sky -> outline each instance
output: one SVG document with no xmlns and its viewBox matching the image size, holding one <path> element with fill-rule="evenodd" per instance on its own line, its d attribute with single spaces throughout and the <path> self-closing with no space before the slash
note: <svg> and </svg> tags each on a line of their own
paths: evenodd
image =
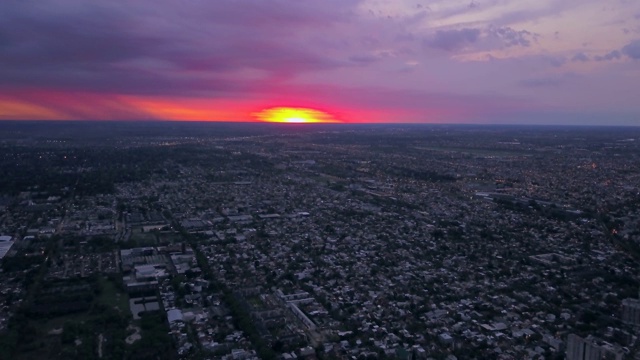
<svg viewBox="0 0 640 360">
<path fill-rule="evenodd" d="M 99 1 L 73 0 L 4 0 L 0 2 L 0 119 L 103 120 L 189 120 L 258 121 L 269 108 L 305 108 L 333 121 L 354 122 L 640 125 L 640 0 L 388 0 L 121 0 Z"/>
</svg>

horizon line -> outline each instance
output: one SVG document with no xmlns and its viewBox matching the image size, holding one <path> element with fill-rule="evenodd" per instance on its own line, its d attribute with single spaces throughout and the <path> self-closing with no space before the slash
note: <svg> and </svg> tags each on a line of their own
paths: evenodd
<svg viewBox="0 0 640 360">
<path fill-rule="evenodd" d="M 364 125 L 386 125 L 443 126 L 524 126 L 559 127 L 614 127 L 639 128 L 640 124 L 590 124 L 568 123 L 536 123 L 532 122 L 514 123 L 490 122 L 382 122 L 321 122 L 299 123 L 274 122 L 250 120 L 196 120 L 130 119 L 0 119 L 0 123 L 39 122 L 45 122 L 54 123 L 59 122 L 82 123 L 146 123 L 178 123 L 223 124 L 261 124 L 277 126 L 298 127 L 304 127 L 334 125 L 341 126 Z"/>
</svg>

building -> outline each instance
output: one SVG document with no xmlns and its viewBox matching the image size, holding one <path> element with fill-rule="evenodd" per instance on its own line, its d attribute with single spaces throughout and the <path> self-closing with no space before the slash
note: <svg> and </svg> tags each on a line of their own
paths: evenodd
<svg viewBox="0 0 640 360">
<path fill-rule="evenodd" d="M 640 300 L 638 299 L 629 298 L 622 301 L 622 321 L 629 324 L 636 326 L 640 326 Z"/>
<path fill-rule="evenodd" d="M 14 243 L 11 236 L 5 236 L 0 236 L 0 259 L 2 259 L 10 250 Z"/>
<path fill-rule="evenodd" d="M 614 345 L 590 336 L 583 338 L 574 334 L 570 334 L 567 341 L 566 360 L 623 360 L 624 352 L 620 346 Z"/>
</svg>

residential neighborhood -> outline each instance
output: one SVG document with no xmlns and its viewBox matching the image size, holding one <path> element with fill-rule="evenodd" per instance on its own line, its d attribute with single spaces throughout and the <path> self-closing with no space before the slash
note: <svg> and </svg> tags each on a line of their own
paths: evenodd
<svg viewBox="0 0 640 360">
<path fill-rule="evenodd" d="M 250 131 L 221 134 L 143 136 L 58 142 L 54 136 L 41 139 L 5 138 L 0 145 L 5 172 L 0 195 L 0 328 L 3 359 L 87 358 L 144 359 L 640 359 L 640 131 L 546 128 L 489 128 L 479 134 L 464 127 L 361 127 L 340 132 L 332 128 Z M 19 172 L 18 168 L 38 168 L 50 175 L 33 178 Z"/>
</svg>

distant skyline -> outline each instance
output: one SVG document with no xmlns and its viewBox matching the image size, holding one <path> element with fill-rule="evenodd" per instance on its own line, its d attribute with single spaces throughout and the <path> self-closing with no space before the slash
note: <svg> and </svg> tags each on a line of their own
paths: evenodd
<svg viewBox="0 0 640 360">
<path fill-rule="evenodd" d="M 28 1 L 8 0 L 0 2 L 0 119 L 198 120 L 257 121 L 267 108 L 310 108 L 337 122 L 385 122 L 614 125 L 640 125 L 640 0 L 543 0 L 532 2 L 513 0 L 358 1 L 354 0 L 296 1 L 264 0 L 160 0 L 112 1 L 48 0 Z"/>
</svg>

